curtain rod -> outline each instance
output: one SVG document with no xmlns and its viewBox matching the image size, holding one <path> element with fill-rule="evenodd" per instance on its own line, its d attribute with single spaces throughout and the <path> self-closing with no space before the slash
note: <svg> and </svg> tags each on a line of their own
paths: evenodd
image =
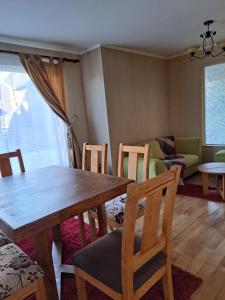
<svg viewBox="0 0 225 300">
<path fill-rule="evenodd" d="M 63 61 L 68 62 L 75 63 L 75 64 L 80 62 L 80 60 L 79 59 L 75 59 L 63 58 Z M 0 53 L 7 53 L 14 54 L 18 55 L 20 52 L 13 51 L 9 50 L 0 50 Z M 43 58 L 45 58 L 50 59 L 48 58 L 53 57 L 53 59 L 59 59 L 59 57 L 55 56 L 53 56 L 39 55 Z"/>
</svg>

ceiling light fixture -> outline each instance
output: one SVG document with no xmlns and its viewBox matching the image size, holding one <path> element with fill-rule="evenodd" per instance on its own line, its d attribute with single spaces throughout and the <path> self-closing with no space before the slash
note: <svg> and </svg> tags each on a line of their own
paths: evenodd
<svg viewBox="0 0 225 300">
<path fill-rule="evenodd" d="M 188 52 L 190 56 L 190 60 L 193 61 L 196 59 L 200 59 L 199 60 L 203 59 L 207 57 L 211 57 L 213 58 L 223 54 L 225 54 L 225 41 L 219 42 L 220 43 L 215 43 L 214 38 L 216 34 L 216 31 L 213 31 L 208 28 L 214 23 L 214 20 L 208 20 L 203 23 L 207 28 L 207 30 L 199 36 L 203 39 L 202 46 L 198 46 L 192 47 L 188 49 Z"/>
</svg>

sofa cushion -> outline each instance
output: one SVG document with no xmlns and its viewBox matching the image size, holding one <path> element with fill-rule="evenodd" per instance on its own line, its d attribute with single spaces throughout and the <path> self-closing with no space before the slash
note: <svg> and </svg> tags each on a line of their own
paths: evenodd
<svg viewBox="0 0 225 300">
<path fill-rule="evenodd" d="M 185 161 L 185 165 L 187 168 L 199 163 L 199 157 L 198 155 L 190 154 L 178 154 L 183 156 Z"/>
<path fill-rule="evenodd" d="M 162 150 L 161 150 L 159 142 L 156 140 L 149 140 L 151 141 L 147 141 L 142 145 L 147 144 L 149 144 L 150 148 L 150 158 L 155 159 L 161 159 L 163 160 L 165 156 Z"/>
<path fill-rule="evenodd" d="M 176 144 L 176 153 L 190 154 L 194 154 L 199 156 L 199 159 L 201 159 L 201 154 L 202 150 L 201 146 L 202 142 L 201 143 L 201 138 L 197 137 L 177 137 L 175 138 Z"/>
<path fill-rule="evenodd" d="M 225 162 L 225 150 L 221 150 L 215 153 L 215 157 L 214 157 L 216 162 Z"/>
<path fill-rule="evenodd" d="M 43 272 L 41 268 L 36 263 L 32 261 L 30 257 L 25 254 L 19 247 L 12 243 L 0 248 L 0 299 L 4 299 L 10 295 L 14 294 L 15 292 L 32 283 L 39 278 L 43 276 Z"/>
<path fill-rule="evenodd" d="M 122 293 L 121 259 L 122 237 L 122 233 L 120 230 L 116 230 L 90 244 L 76 253 L 72 258 L 72 262 L 75 266 L 80 268 L 100 281 L 118 293 Z M 134 277 L 133 281 L 134 285 L 134 290 L 136 290 L 145 282 L 156 272 L 165 264 L 165 257 L 162 251 L 158 253 L 134 274 Z M 137 253 L 140 249 L 141 241 L 140 237 L 136 236 L 134 243 L 134 253 Z"/>
</svg>

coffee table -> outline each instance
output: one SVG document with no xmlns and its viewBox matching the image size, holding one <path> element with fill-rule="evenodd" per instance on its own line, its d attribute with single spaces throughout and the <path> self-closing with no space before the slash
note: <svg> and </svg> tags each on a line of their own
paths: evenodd
<svg viewBox="0 0 225 300">
<path fill-rule="evenodd" d="M 198 170 L 202 173 L 203 194 L 206 194 L 218 192 L 220 193 L 224 201 L 225 199 L 225 163 L 221 162 L 213 162 L 211 163 L 206 163 L 198 166 Z M 209 174 L 220 175 L 222 176 L 222 183 L 221 187 L 218 183 L 217 186 L 218 190 L 209 190 L 208 185 L 208 176 Z"/>
</svg>

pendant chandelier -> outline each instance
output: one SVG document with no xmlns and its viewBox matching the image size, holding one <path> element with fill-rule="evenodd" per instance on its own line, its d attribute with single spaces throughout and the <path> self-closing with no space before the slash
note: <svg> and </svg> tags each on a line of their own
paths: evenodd
<svg viewBox="0 0 225 300">
<path fill-rule="evenodd" d="M 205 32 L 201 34 L 200 35 L 200 36 L 203 40 L 201 46 L 198 46 L 187 49 L 190 56 L 190 60 L 193 61 L 196 59 L 200 59 L 199 60 L 209 57 L 213 58 L 219 56 L 223 54 L 225 54 L 225 41 L 215 43 L 214 38 L 216 35 L 216 31 L 212 31 L 209 27 L 214 23 L 214 20 L 208 20 L 203 23 L 207 28 Z"/>
</svg>

